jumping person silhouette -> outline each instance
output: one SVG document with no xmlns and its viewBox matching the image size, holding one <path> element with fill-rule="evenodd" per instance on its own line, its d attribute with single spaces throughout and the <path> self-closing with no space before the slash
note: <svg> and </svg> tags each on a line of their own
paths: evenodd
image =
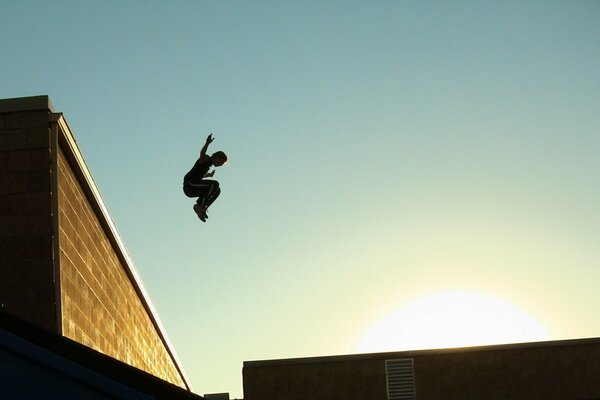
<svg viewBox="0 0 600 400">
<path fill-rule="evenodd" d="M 213 177 L 215 173 L 214 168 L 210 173 L 209 170 L 212 166 L 217 167 L 224 165 L 227 161 L 227 157 L 224 152 L 218 151 L 209 156 L 206 153 L 209 145 L 214 139 L 210 133 L 200 152 L 200 156 L 191 169 L 184 177 L 183 188 L 185 195 L 192 198 L 197 197 L 197 201 L 193 208 L 200 219 L 205 222 L 208 217 L 207 212 L 208 207 L 214 202 L 221 192 L 218 181 L 206 179 L 203 178 Z"/>
</svg>

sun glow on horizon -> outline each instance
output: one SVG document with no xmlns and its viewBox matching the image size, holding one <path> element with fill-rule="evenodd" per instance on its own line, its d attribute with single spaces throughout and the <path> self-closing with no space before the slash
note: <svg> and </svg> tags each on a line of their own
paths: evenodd
<svg viewBox="0 0 600 400">
<path fill-rule="evenodd" d="M 549 340 L 550 335 L 545 327 L 524 311 L 510 303 L 495 297 L 475 292 L 451 291 L 424 296 L 406 303 L 374 325 L 359 343 L 356 350 L 360 353 L 459 347 Z"/>
</svg>

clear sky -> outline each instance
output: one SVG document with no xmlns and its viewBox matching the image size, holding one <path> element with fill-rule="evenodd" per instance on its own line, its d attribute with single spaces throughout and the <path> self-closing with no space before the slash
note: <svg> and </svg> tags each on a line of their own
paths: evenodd
<svg viewBox="0 0 600 400">
<path fill-rule="evenodd" d="M 413 1 L 6 1 L 0 9 L 0 98 L 46 94 L 68 121 L 104 199 L 197 393 L 228 392 L 240 398 L 243 360 L 353 353 L 374 324 L 416 299 L 448 291 L 477 292 L 510 303 L 543 325 L 552 339 L 600 336 L 600 63 L 600 2 L 596 1 Z M 215 174 L 223 190 L 205 225 L 198 220 L 180 184 L 210 132 L 216 136 L 210 150 L 226 150 L 231 161 Z"/>
</svg>

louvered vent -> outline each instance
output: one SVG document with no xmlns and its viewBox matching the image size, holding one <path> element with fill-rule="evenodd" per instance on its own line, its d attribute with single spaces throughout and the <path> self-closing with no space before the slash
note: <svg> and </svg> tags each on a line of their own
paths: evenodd
<svg viewBox="0 0 600 400">
<path fill-rule="evenodd" d="M 411 358 L 401 358 L 403 359 L 385 360 L 388 400 L 416 400 L 416 396 L 413 359 Z"/>
</svg>

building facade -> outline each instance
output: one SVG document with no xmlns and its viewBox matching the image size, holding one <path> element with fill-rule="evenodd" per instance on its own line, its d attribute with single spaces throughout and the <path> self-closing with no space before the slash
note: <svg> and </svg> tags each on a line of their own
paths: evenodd
<svg viewBox="0 0 600 400">
<path fill-rule="evenodd" d="M 189 382 L 111 219 L 64 116 L 54 110 L 47 96 L 0 100 L 0 306 L 4 312 L 20 317 L 181 387 L 189 389 Z"/>
<path fill-rule="evenodd" d="M 243 370 L 244 400 L 298 400 L 302 399 L 319 400 L 331 399 L 358 400 L 370 399 L 393 400 L 451 400 L 468 399 L 505 400 L 600 399 L 600 339 L 586 339 L 436 350 L 415 351 L 245 362 Z"/>
</svg>

